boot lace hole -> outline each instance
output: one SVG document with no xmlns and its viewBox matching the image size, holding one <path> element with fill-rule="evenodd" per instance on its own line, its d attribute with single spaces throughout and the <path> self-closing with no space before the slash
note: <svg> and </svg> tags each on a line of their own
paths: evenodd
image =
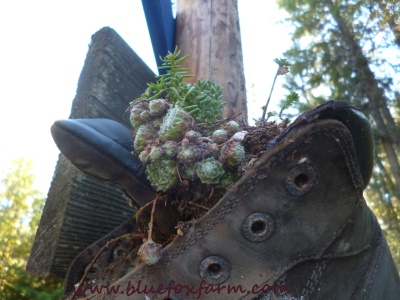
<svg viewBox="0 0 400 300">
<path fill-rule="evenodd" d="M 213 284 L 218 284 L 222 283 L 227 280 L 229 276 L 231 268 L 230 263 L 222 257 L 218 256 L 209 256 L 200 263 L 199 268 L 200 277 L 208 283 Z"/>
<path fill-rule="evenodd" d="M 263 222 L 261 221 L 258 221 L 254 222 L 251 226 L 251 231 L 255 234 L 261 234 L 265 232 L 266 228 L 266 224 Z"/>
<path fill-rule="evenodd" d="M 298 196 L 304 195 L 306 193 L 311 190 L 317 181 L 317 174 L 316 170 L 313 165 L 309 164 L 301 164 L 294 167 L 289 171 L 284 183 L 286 189 L 291 195 Z"/>
<path fill-rule="evenodd" d="M 222 269 L 220 265 L 215 263 L 212 264 L 207 267 L 207 271 L 210 277 L 214 277 L 215 278 L 219 276 L 220 276 Z"/>
<path fill-rule="evenodd" d="M 99 277 L 101 273 L 102 270 L 101 269 L 100 264 L 99 266 L 96 262 L 88 271 L 87 278 L 91 279 L 94 278 Z"/>
<path fill-rule="evenodd" d="M 261 212 L 256 212 L 246 217 L 242 224 L 242 232 L 245 238 L 250 241 L 255 242 L 260 242 L 265 240 L 269 238 L 273 232 L 274 228 L 274 222 L 272 218 L 268 214 Z"/>
<path fill-rule="evenodd" d="M 297 175 L 294 181 L 295 185 L 299 188 L 301 189 L 304 188 L 310 184 L 311 182 L 310 178 L 305 174 L 303 172 L 302 174 Z"/>
<path fill-rule="evenodd" d="M 113 259 L 116 260 L 122 257 L 126 256 L 126 251 L 124 247 L 120 245 L 116 247 L 113 252 Z"/>
</svg>

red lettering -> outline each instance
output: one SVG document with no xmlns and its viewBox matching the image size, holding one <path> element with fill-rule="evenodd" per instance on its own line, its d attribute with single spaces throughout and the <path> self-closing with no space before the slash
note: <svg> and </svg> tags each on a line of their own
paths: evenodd
<svg viewBox="0 0 400 300">
<path fill-rule="evenodd" d="M 180 294 L 182 289 L 182 285 L 178 284 L 177 285 L 174 289 L 174 291 L 176 294 Z"/>
<path fill-rule="evenodd" d="M 192 295 L 196 295 L 196 299 L 200 299 L 202 295 L 202 290 L 205 294 L 216 293 L 221 294 L 221 291 L 226 290 L 227 295 L 240 293 L 243 294 L 249 294 L 250 292 L 245 289 L 240 285 L 227 285 L 229 286 L 207 284 L 207 282 L 203 279 L 198 287 L 178 284 L 176 284 L 172 279 L 167 286 L 160 284 L 156 288 L 152 285 L 144 285 L 144 289 L 141 289 L 141 280 L 139 280 L 136 285 L 132 285 L 130 280 L 127 284 L 125 291 L 121 290 L 121 294 L 126 293 L 127 297 L 136 293 L 139 294 L 164 294 L 167 292 L 166 298 L 169 298 L 172 290 L 176 294 L 184 293 L 187 296 Z M 83 286 L 74 287 L 72 298 L 73 299 L 78 296 L 85 296 L 88 290 L 92 294 L 100 294 L 105 292 L 109 295 L 114 294 L 118 294 L 121 286 L 111 286 L 85 285 Z M 257 284 L 254 284 L 251 290 L 252 294 L 266 294 L 272 291 L 274 294 L 286 292 L 291 294 L 291 291 L 287 285 L 280 286 L 265 284 L 261 287 Z"/>
<path fill-rule="evenodd" d="M 131 285 L 131 281 L 128 282 L 127 290 L 126 292 L 127 296 L 129 296 L 136 293 L 138 294 L 142 294 L 145 293 L 145 290 L 140 291 L 141 284 L 141 280 L 140 279 L 137 283 L 137 287 L 134 286 L 136 285 Z"/>
<path fill-rule="evenodd" d="M 267 284 L 265 284 L 262 289 L 262 293 L 265 294 L 267 294 L 271 289 L 271 287 Z"/>
<path fill-rule="evenodd" d="M 73 294 L 72 300 L 73 299 L 78 296 L 84 296 L 84 292 L 82 291 L 82 287 L 80 284 L 78 287 L 74 287 Z"/>
<path fill-rule="evenodd" d="M 205 287 L 206 281 L 204 280 L 202 280 L 198 289 L 198 296 L 197 294 L 196 299 L 200 299 L 202 291 Z"/>
<path fill-rule="evenodd" d="M 256 291 L 258 290 L 254 290 L 259 288 L 260 287 L 256 284 L 254 284 L 252 288 L 252 294 L 259 294 L 260 292 L 260 290 Z"/>
<path fill-rule="evenodd" d="M 206 294 L 213 293 L 217 291 L 218 291 L 218 286 L 214 287 L 214 285 L 210 284 L 208 284 L 205 291 Z"/>
<path fill-rule="evenodd" d="M 227 288 L 226 287 L 226 286 L 217 285 L 217 293 L 220 294 L 220 291 Z"/>
<path fill-rule="evenodd" d="M 234 294 L 237 294 L 240 289 L 240 293 L 244 294 L 245 292 L 246 294 L 246 289 L 242 289 L 242 286 L 241 285 L 235 286 L 228 285 L 227 289 L 227 293 L 229 294 L 233 291 Z"/>
<path fill-rule="evenodd" d="M 174 287 L 173 286 L 175 282 L 173 281 L 175 280 L 171 280 L 168 285 L 167 289 L 168 293 L 166 297 L 167 299 L 170 298 L 171 289 L 172 291 Z"/>
<path fill-rule="evenodd" d="M 103 287 L 107 288 L 106 289 L 106 291 L 107 295 L 116 294 L 118 294 L 120 286 L 119 285 L 117 286 L 102 286 L 101 289 L 100 294 L 102 291 Z"/>
<path fill-rule="evenodd" d="M 276 285 L 272 286 L 274 294 L 277 294 L 278 292 L 281 293 L 285 292 L 285 291 L 289 293 L 290 295 L 291 291 L 288 287 L 287 285 L 279 286 L 274 286 Z"/>
<path fill-rule="evenodd" d="M 151 286 L 150 284 L 150 289 L 148 290 L 147 291 L 148 285 L 145 285 L 144 287 L 144 291 L 143 291 L 146 295 L 150 293 L 154 293 L 153 288 L 152 284 Z"/>
</svg>

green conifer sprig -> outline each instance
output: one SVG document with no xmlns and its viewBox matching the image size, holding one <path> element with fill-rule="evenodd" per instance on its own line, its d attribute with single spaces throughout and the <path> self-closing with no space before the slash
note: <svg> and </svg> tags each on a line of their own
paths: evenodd
<svg viewBox="0 0 400 300">
<path fill-rule="evenodd" d="M 279 118 L 282 119 L 282 115 L 283 111 L 289 108 L 295 103 L 299 101 L 299 95 L 295 92 L 291 92 L 286 98 L 281 105 L 281 109 L 279 114 Z"/>
</svg>

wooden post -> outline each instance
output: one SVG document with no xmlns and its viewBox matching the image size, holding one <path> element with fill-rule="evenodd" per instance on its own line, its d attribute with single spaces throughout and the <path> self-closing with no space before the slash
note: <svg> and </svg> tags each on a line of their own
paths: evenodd
<svg viewBox="0 0 400 300">
<path fill-rule="evenodd" d="M 191 69 L 191 74 L 196 75 L 191 80 L 192 83 L 198 79 L 207 80 L 214 80 L 224 88 L 223 95 L 224 99 L 228 104 L 225 108 L 224 117 L 242 113 L 239 118 L 247 120 L 246 94 L 241 43 L 239 22 L 237 0 L 213 0 L 203 1 L 179 0 L 177 4 L 176 39 L 177 45 L 184 55 L 189 54 L 191 55 L 183 64 L 183 66 Z"/>
</svg>

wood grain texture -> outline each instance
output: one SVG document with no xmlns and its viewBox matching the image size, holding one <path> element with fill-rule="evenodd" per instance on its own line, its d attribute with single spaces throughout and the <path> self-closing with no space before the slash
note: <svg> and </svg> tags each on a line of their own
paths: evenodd
<svg viewBox="0 0 400 300">
<path fill-rule="evenodd" d="M 134 212 L 128 205 L 119 186 L 99 180 L 81 172 L 70 163 L 64 156 L 60 154 L 43 213 L 36 235 L 27 267 L 27 272 L 32 275 L 48 277 L 65 277 L 69 267 L 75 256 L 88 246 L 114 229 L 131 217 Z M 109 28 L 103 28 L 92 36 L 92 40 L 78 84 L 76 96 L 73 101 L 70 118 L 110 118 L 130 127 L 129 115 L 123 114 L 131 101 L 141 95 L 148 83 L 154 80 L 154 74 L 113 29 Z"/>
<path fill-rule="evenodd" d="M 225 108 L 224 117 L 230 116 L 235 114 L 242 113 L 240 119 L 247 119 L 247 113 L 245 84 L 239 22 L 237 0 L 203 0 L 199 1 L 183 0 L 178 0 L 177 10 L 176 41 L 177 45 L 184 55 L 190 54 L 190 58 L 183 62 L 184 67 L 190 68 L 191 74 L 195 75 L 189 82 L 193 83 L 199 79 L 206 80 L 214 80 L 224 88 L 223 94 L 224 100 L 228 103 Z"/>
</svg>

